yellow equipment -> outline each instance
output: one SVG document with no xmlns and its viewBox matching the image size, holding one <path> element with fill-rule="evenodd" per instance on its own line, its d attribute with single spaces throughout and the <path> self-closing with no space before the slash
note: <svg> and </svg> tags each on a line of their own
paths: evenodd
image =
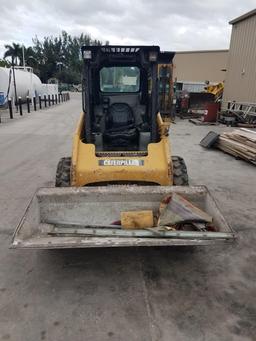
<svg viewBox="0 0 256 341">
<path fill-rule="evenodd" d="M 213 94 L 215 96 L 215 100 L 216 102 L 221 99 L 223 94 L 224 88 L 224 84 L 225 83 L 221 82 L 220 83 L 212 85 L 208 85 L 205 89 L 206 89 L 206 92 Z"/>
<path fill-rule="evenodd" d="M 170 155 L 170 149 L 168 133 L 169 127 L 169 123 L 162 121 L 160 114 L 158 114 L 159 142 L 153 143 L 149 143 L 147 147 L 147 151 L 96 151 L 95 145 L 84 143 L 81 138 L 85 117 L 82 113 L 73 141 L 73 149 L 71 163 L 70 183 L 65 181 L 68 177 L 70 170 L 67 166 L 66 171 L 62 171 L 66 168 L 63 164 L 67 165 L 71 162 L 69 158 L 61 160 L 58 169 L 56 181 L 56 185 L 64 186 L 68 185 L 80 187 L 91 184 L 118 183 L 148 183 L 162 185 L 173 185 L 173 170 Z M 183 181 L 187 183 L 187 177 L 184 172 Z"/>
<path fill-rule="evenodd" d="M 158 66 L 158 70 L 159 90 L 159 110 L 164 121 L 171 121 L 172 112 L 173 108 L 173 99 L 174 95 L 173 86 L 173 66 L 172 59 L 169 58 L 168 53 Z"/>
<path fill-rule="evenodd" d="M 61 159 L 57 167 L 56 180 L 56 187 L 39 189 L 34 196 L 14 234 L 12 248 L 69 248 L 135 246 L 194 245 L 211 244 L 215 242 L 226 242 L 235 236 L 221 214 L 206 188 L 202 186 L 189 187 L 186 165 L 181 157 L 171 155 L 168 135 L 170 123 L 161 116 L 171 93 L 170 76 L 168 82 L 168 90 L 165 76 L 165 87 L 169 95 L 158 100 L 159 90 L 159 64 L 171 65 L 174 53 L 170 52 L 161 53 L 158 46 L 87 46 L 82 48 L 84 64 L 82 87 L 83 109 L 73 140 L 72 156 Z M 200 209 L 206 211 L 213 218 L 214 230 L 201 230 L 200 224 L 193 225 L 197 230 L 177 229 L 173 226 L 153 226 L 158 221 L 160 203 L 165 201 L 166 197 L 171 198 L 176 192 Z"/>
<path fill-rule="evenodd" d="M 174 53 L 170 52 L 160 52 L 158 47 L 154 46 L 140 47 L 100 47 L 96 46 L 83 48 L 84 64 L 84 71 L 83 112 L 81 116 L 74 136 L 72 158 L 61 158 L 57 169 L 56 182 L 57 187 L 115 184 L 128 184 L 181 185 L 188 185 L 188 178 L 185 163 L 180 157 L 176 157 L 172 160 L 168 135 L 169 127 L 168 121 L 163 121 L 161 114 L 165 116 L 170 108 L 165 105 L 170 100 L 171 86 L 171 64 Z M 166 99 L 161 96 L 158 102 L 159 87 L 158 78 L 166 80 L 162 83 Z"/>
</svg>

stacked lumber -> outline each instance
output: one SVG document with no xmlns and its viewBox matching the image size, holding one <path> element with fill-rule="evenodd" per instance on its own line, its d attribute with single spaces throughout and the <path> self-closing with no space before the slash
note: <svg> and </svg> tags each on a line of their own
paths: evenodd
<svg viewBox="0 0 256 341">
<path fill-rule="evenodd" d="M 236 157 L 243 159 L 256 165 L 256 131 L 251 130 L 241 128 L 243 129 L 238 129 L 231 132 L 225 132 L 220 135 L 216 145 L 219 149 Z"/>
</svg>

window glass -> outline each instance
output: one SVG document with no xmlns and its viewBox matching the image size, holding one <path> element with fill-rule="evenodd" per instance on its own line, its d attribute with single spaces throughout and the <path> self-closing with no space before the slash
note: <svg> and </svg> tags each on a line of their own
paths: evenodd
<svg viewBox="0 0 256 341">
<path fill-rule="evenodd" d="M 140 71 L 138 67 L 122 66 L 118 66 L 116 67 L 105 67 L 100 70 L 100 90 L 103 92 L 114 92 L 118 93 L 125 92 L 138 92 L 140 87 Z"/>
</svg>

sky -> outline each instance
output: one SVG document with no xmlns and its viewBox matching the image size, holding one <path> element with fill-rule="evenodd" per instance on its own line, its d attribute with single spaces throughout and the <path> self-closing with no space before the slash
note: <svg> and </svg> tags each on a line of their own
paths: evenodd
<svg viewBox="0 0 256 341">
<path fill-rule="evenodd" d="M 32 45 L 32 38 L 36 36 L 40 39 L 46 36 L 59 34 L 63 29 L 72 35 L 80 35 L 80 33 L 88 33 L 94 38 L 103 41 L 107 40 L 112 44 L 139 44 L 159 45 L 162 50 L 182 51 L 191 50 L 218 49 L 227 49 L 229 46 L 231 27 L 227 22 L 253 9 L 256 4 L 256 0 L 175 0 L 90 0 L 7 0 L 0 0 L 1 15 L 0 26 L 0 58 L 4 55 L 4 45 L 14 42 L 28 46 Z"/>
</svg>

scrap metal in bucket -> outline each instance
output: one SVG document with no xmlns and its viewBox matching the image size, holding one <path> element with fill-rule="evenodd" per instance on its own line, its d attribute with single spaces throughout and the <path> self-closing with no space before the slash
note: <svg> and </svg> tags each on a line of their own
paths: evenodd
<svg viewBox="0 0 256 341">
<path fill-rule="evenodd" d="M 154 220 L 153 211 L 151 210 L 135 211 L 121 212 L 121 224 L 122 228 L 132 229 L 153 228 L 160 230 L 169 229 L 166 227 L 172 227 L 172 229 L 175 229 L 182 224 L 192 223 L 193 227 L 199 230 L 205 230 L 205 223 L 212 223 L 212 217 L 208 214 L 199 208 L 194 205 L 179 194 L 174 193 L 171 195 L 167 196 L 160 202 L 159 211 Z"/>
<path fill-rule="evenodd" d="M 197 222 L 212 223 L 212 217 L 208 214 L 194 205 L 179 194 L 173 193 L 173 194 L 164 198 L 160 205 L 159 213 L 158 226 L 173 226 L 177 224 L 189 222 Z"/>
</svg>

